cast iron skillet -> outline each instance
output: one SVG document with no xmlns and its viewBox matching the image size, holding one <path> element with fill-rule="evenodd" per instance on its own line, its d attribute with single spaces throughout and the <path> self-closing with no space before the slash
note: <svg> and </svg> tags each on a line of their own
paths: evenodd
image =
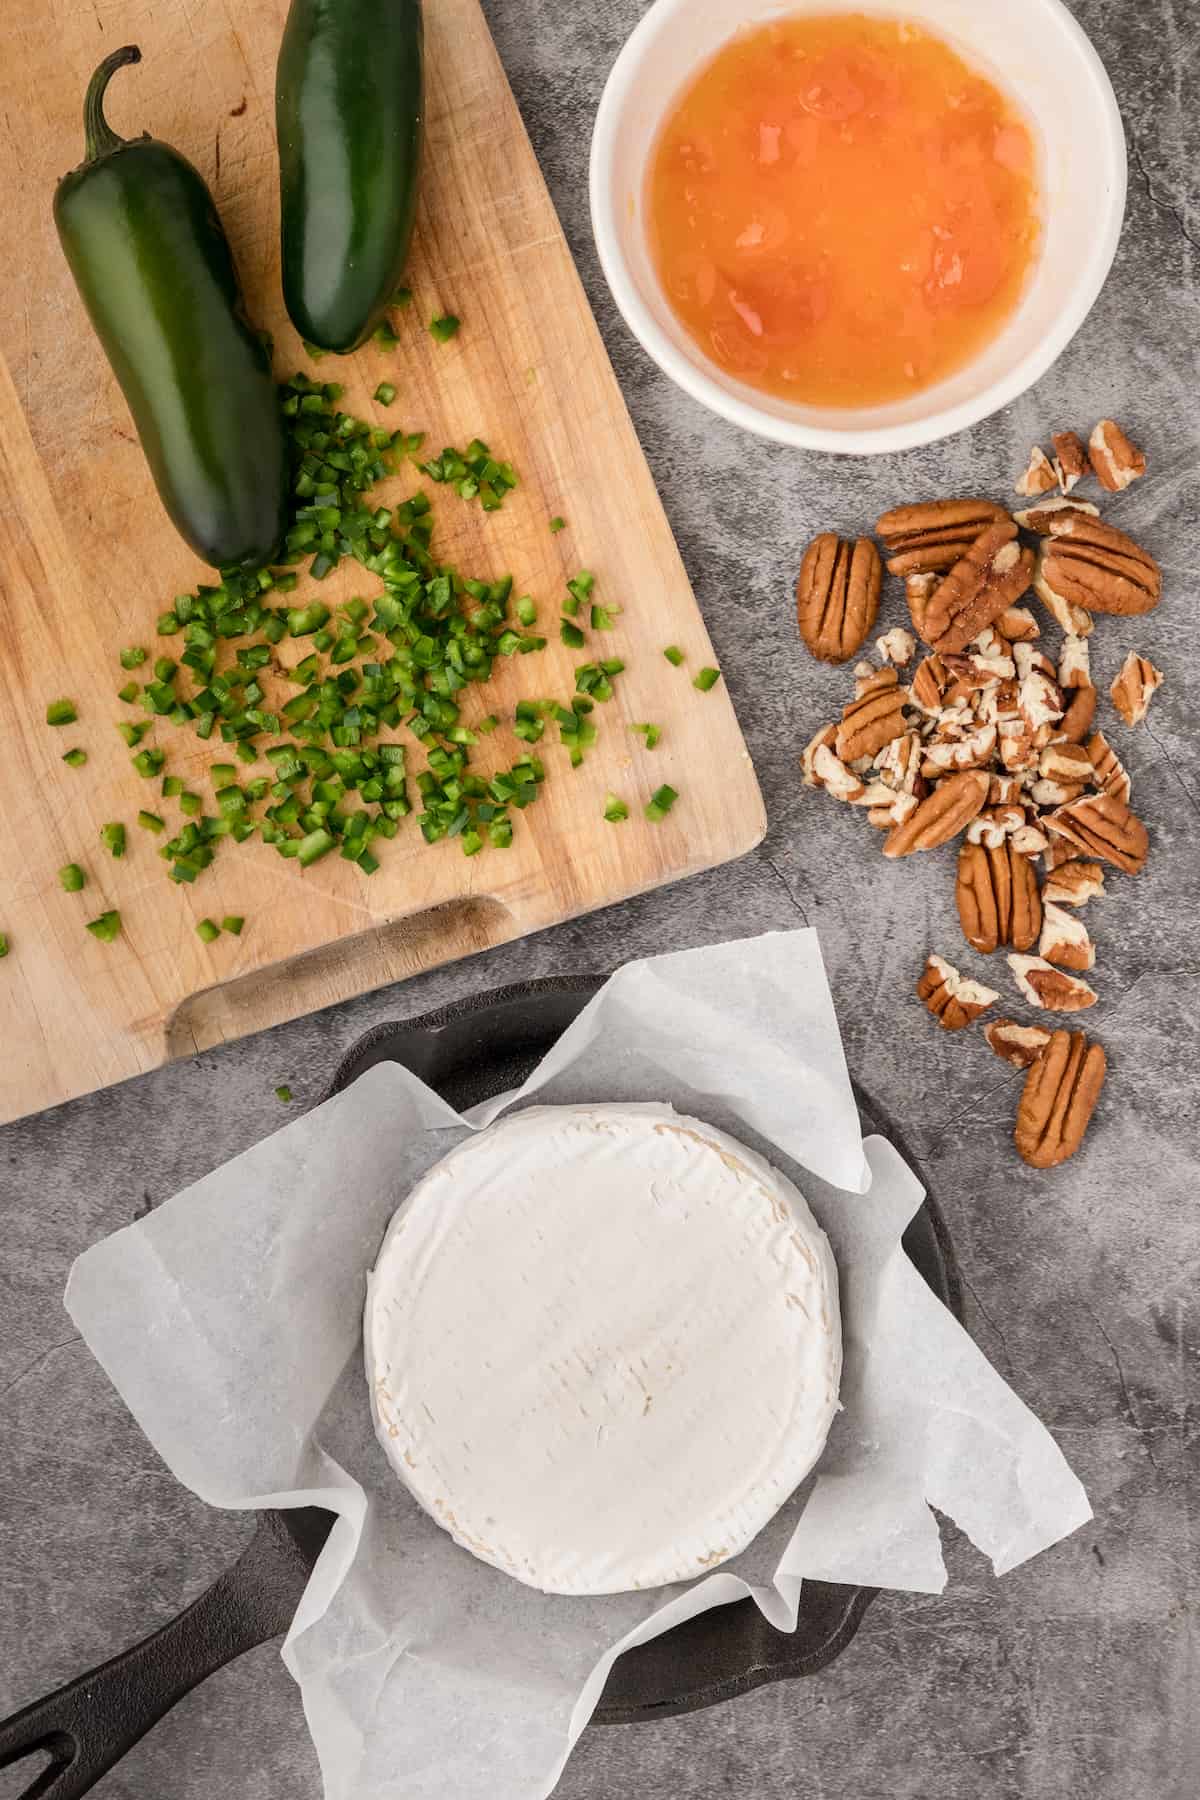
<svg viewBox="0 0 1200 1800">
<path fill-rule="evenodd" d="M 190 1606 L 159 1631 L 0 1724 L 0 1769 L 35 1754 L 49 1759 L 19 1800 L 72 1800 L 85 1793 L 180 1698 L 209 1674 L 258 1644 L 285 1632 L 334 1519 L 322 1508 L 263 1512 L 250 1543 L 232 1567 Z M 594 1716 L 597 1723 L 636 1722 L 699 1709 L 772 1681 L 817 1673 L 848 1645 L 878 1589 L 805 1582 L 795 1633 L 777 1633 L 749 1599 L 706 1613 L 619 1657 Z M 447 1007 L 410 1023 L 381 1025 L 362 1038 L 339 1065 L 329 1093 L 339 1092 L 371 1066 L 390 1059 L 406 1065 L 460 1110 L 517 1086 L 602 984 L 597 978 L 555 978 L 513 986 Z M 935 1293 L 961 1318 L 960 1289 L 943 1219 L 931 1195 L 905 1232 L 903 1247 Z M 909 1161 L 902 1142 L 876 1107 L 855 1090 L 865 1129 L 881 1129 Z"/>
</svg>

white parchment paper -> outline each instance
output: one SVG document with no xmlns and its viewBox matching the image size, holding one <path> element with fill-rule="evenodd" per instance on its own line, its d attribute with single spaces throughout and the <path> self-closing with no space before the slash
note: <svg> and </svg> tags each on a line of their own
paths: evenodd
<svg viewBox="0 0 1200 1800">
<path fill-rule="evenodd" d="M 66 1308 L 152 1443 L 179 1479 L 210 1504 L 232 1508 L 320 1504 L 339 1514 L 282 1651 L 299 1685 L 331 1800 L 545 1800 L 621 1651 L 702 1610 L 751 1595 L 774 1625 L 790 1630 L 804 1577 L 940 1592 L 946 1578 L 931 1504 L 952 1516 L 1003 1573 L 1090 1518 L 1089 1503 L 1054 1442 L 928 1289 L 900 1248 L 900 1235 L 922 1199 L 922 1187 L 884 1139 L 862 1140 L 816 934 L 802 930 L 628 964 L 597 995 L 521 1089 L 461 1117 L 409 1072 L 387 1064 L 79 1258 L 69 1279 Z M 830 1238 L 839 1268 L 845 1349 L 843 1406 L 816 1474 L 744 1553 L 709 1578 L 671 1589 L 587 1599 L 541 1596 L 458 1549 L 396 1481 L 371 1429 L 360 1332 L 366 1276 L 391 1215 L 423 1172 L 466 1134 L 536 1095 L 538 1102 L 665 1101 L 734 1133 L 794 1177 Z"/>
</svg>

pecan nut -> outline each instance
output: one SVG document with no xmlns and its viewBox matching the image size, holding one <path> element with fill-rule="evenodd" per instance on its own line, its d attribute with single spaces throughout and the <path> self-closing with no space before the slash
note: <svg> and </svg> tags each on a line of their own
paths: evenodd
<svg viewBox="0 0 1200 1800">
<path fill-rule="evenodd" d="M 807 786 L 819 788 L 825 785 L 816 772 L 815 761 L 818 751 L 823 748 L 827 749 L 832 753 L 835 745 L 837 725 L 831 724 L 821 728 L 812 738 L 801 754 L 801 769 L 803 782 Z"/>
<path fill-rule="evenodd" d="M 1061 865 L 1050 874 L 1042 888 L 1043 903 L 1081 907 L 1091 899 L 1103 896 L 1105 879 L 1103 865 L 1090 861 L 1073 859 Z"/>
<path fill-rule="evenodd" d="M 1034 446 L 1025 470 L 1015 483 L 1015 493 L 1027 498 L 1044 495 L 1058 485 L 1058 478 L 1054 466 L 1040 446 Z"/>
<path fill-rule="evenodd" d="M 956 837 L 986 804 L 990 781 L 987 772 L 971 770 L 956 774 L 939 783 L 920 803 L 914 812 L 891 831 L 883 847 L 884 855 L 890 858 L 904 857 L 917 851 L 938 847 Z"/>
<path fill-rule="evenodd" d="M 1164 680 L 1163 673 L 1145 658 L 1131 650 L 1109 690 L 1114 703 L 1125 722 L 1132 727 L 1145 719 L 1152 696 Z"/>
<path fill-rule="evenodd" d="M 1029 1071 L 1020 1101 L 1014 1135 L 1017 1148 L 1025 1163 L 1042 1170 L 1062 1164 L 1079 1149 L 1103 1087 L 1106 1074 L 1106 1056 L 1101 1046 L 1089 1042 L 1084 1033 L 1056 1030 Z"/>
<path fill-rule="evenodd" d="M 1031 1004 L 1044 1010 L 1059 1011 L 1074 1011 L 1087 1009 L 1096 1003 L 1098 997 L 1095 991 L 1080 977 L 1055 966 L 1039 956 L 1011 954 L 1006 958 L 1022 993 Z"/>
<path fill-rule="evenodd" d="M 1064 496 L 1069 495 L 1079 481 L 1091 471 L 1087 450 L 1078 434 L 1073 431 L 1052 434 L 1052 442 L 1055 453 L 1054 464 L 1056 475 Z"/>
<path fill-rule="evenodd" d="M 983 1028 L 986 1041 L 995 1054 L 1016 1068 L 1027 1069 L 1033 1065 L 1049 1042 L 1052 1034 L 1048 1029 L 1036 1026 L 1024 1026 L 1015 1021 L 1003 1019 L 990 1022 Z"/>
<path fill-rule="evenodd" d="M 1115 796 L 1118 800 L 1128 803 L 1131 795 L 1132 782 L 1128 773 L 1102 732 L 1096 732 L 1089 739 L 1086 747 L 1089 760 L 1092 766 L 1091 780 L 1102 792 Z"/>
<path fill-rule="evenodd" d="M 946 574 L 929 602 L 926 614 L 927 638 L 941 652 L 961 651 L 1028 590 L 1033 574 L 1034 554 L 1018 543 L 1016 525 L 1008 518 L 986 528 Z"/>
<path fill-rule="evenodd" d="M 898 507 L 884 514 L 877 522 L 876 531 L 888 553 L 888 572 L 898 575 L 948 570 L 958 561 L 983 530 L 995 522 L 1008 520 L 1010 516 L 1004 507 L 984 499 L 948 499 Z"/>
<path fill-rule="evenodd" d="M 1045 821 L 1053 831 L 1090 856 L 1109 862 L 1127 873 L 1136 874 L 1143 868 L 1150 843 L 1146 829 L 1124 800 L 1113 794 L 1101 793 L 1076 800 L 1050 814 Z"/>
<path fill-rule="evenodd" d="M 1036 591 L 1049 606 L 1052 600 L 1066 607 L 1129 616 L 1144 614 L 1156 607 L 1161 596 L 1161 571 L 1156 561 L 1127 534 L 1104 522 L 1074 513 L 1051 519 L 1049 536 L 1041 546 L 1035 580 Z"/>
<path fill-rule="evenodd" d="M 938 578 L 935 572 L 911 573 L 905 580 L 905 594 L 911 620 L 918 638 L 928 642 L 925 629 L 925 617 L 930 599 L 937 586 Z"/>
<path fill-rule="evenodd" d="M 1003 637 L 1011 643 L 1034 640 L 1040 636 L 1040 628 L 1033 614 L 1025 606 L 1015 605 L 1006 609 L 996 621 L 996 628 Z"/>
<path fill-rule="evenodd" d="M 956 886 L 956 903 L 965 939 L 974 949 L 989 955 L 1004 944 L 1025 952 L 1036 943 L 1042 923 L 1042 906 L 1032 862 L 1013 847 L 1010 839 L 1002 838 L 999 844 L 966 842 L 960 847 Z"/>
<path fill-rule="evenodd" d="M 899 667 L 906 666 L 915 654 L 916 644 L 913 635 L 903 627 L 895 626 L 876 641 L 876 650 L 882 661 Z"/>
<path fill-rule="evenodd" d="M 1064 689 L 1089 688 L 1092 684 L 1090 672 L 1090 648 L 1086 638 L 1067 635 L 1061 646 L 1057 674 L 1059 686 Z"/>
<path fill-rule="evenodd" d="M 874 544 L 862 537 L 852 544 L 833 533 L 820 534 L 805 552 L 796 586 L 797 616 L 802 639 L 813 656 L 828 663 L 844 663 L 858 652 L 876 621 L 882 578 L 880 559 Z"/>
<path fill-rule="evenodd" d="M 1091 730 L 1094 719 L 1097 702 L 1097 692 L 1093 686 L 1081 686 L 1073 690 L 1057 731 L 1057 737 L 1069 744 L 1081 744 Z"/>
<path fill-rule="evenodd" d="M 1031 507 L 1014 512 L 1013 517 L 1019 525 L 1042 536 L 1049 535 L 1052 520 L 1074 514 L 1095 518 L 1099 516 L 1098 508 L 1090 502 L 1057 496 L 1048 496 Z"/>
<path fill-rule="evenodd" d="M 969 1024 L 999 998 L 997 992 L 969 978 L 964 977 L 946 960 L 932 953 L 917 984 L 916 994 L 944 1030 L 959 1030 Z"/>
<path fill-rule="evenodd" d="M 872 757 L 905 731 L 904 702 L 907 698 L 907 690 L 899 686 L 895 669 L 884 669 L 856 683 L 856 696 L 846 706 L 838 728 L 835 749 L 842 762 L 850 763 L 861 757 Z"/>
<path fill-rule="evenodd" d="M 1089 442 L 1091 464 L 1102 487 L 1111 492 L 1122 491 L 1146 473 L 1147 461 L 1145 456 L 1129 439 L 1119 424 L 1110 419 L 1103 419 L 1094 427 Z"/>
<path fill-rule="evenodd" d="M 1073 913 L 1064 910 L 1053 902 L 1045 902 L 1043 910 L 1043 925 L 1037 952 L 1043 960 L 1078 973 L 1088 972 L 1095 964 L 1095 949 L 1083 920 Z"/>
<path fill-rule="evenodd" d="M 865 786 L 856 772 L 845 765 L 826 742 L 817 742 L 811 761 L 813 778 L 812 785 L 824 788 L 835 798 L 849 804 L 859 804 L 865 793 Z"/>
</svg>

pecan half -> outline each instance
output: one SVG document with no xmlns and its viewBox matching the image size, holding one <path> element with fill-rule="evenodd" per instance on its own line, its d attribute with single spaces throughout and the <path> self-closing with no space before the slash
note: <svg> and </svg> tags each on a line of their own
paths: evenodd
<svg viewBox="0 0 1200 1800">
<path fill-rule="evenodd" d="M 927 635 L 937 651 L 961 651 L 1027 591 L 1033 574 L 1033 553 L 1018 543 L 1016 525 L 1006 519 L 986 528 L 944 577 L 930 601 L 926 614 Z"/>
<path fill-rule="evenodd" d="M 1145 827 L 1122 799 L 1115 795 L 1103 793 L 1076 800 L 1052 813 L 1046 821 L 1052 830 L 1088 854 L 1109 862 L 1128 873 L 1136 874 L 1144 867 L 1149 845 L 1148 834 Z"/>
<path fill-rule="evenodd" d="M 1016 1068 L 1026 1069 L 1031 1067 L 1049 1042 L 1052 1034 L 1048 1029 L 1035 1026 L 1024 1026 L 1012 1020 L 1003 1019 L 990 1022 L 983 1028 L 986 1041 L 995 1054 Z"/>
<path fill-rule="evenodd" d="M 1053 902 L 1045 902 L 1043 910 L 1043 924 L 1037 953 L 1046 961 L 1063 968 L 1082 973 L 1091 969 L 1095 962 L 1095 949 L 1083 920 L 1073 913 L 1066 911 Z"/>
<path fill-rule="evenodd" d="M 1006 958 L 1021 991 L 1031 1004 L 1045 1010 L 1060 1011 L 1084 1010 L 1095 1004 L 1098 997 L 1093 989 L 1079 977 L 1058 968 L 1039 956 L 1011 954 Z"/>
<path fill-rule="evenodd" d="M 895 669 L 884 669 L 857 683 L 855 698 L 848 703 L 837 731 L 836 752 L 843 762 L 852 762 L 862 757 L 870 758 L 905 731 L 903 706 L 908 690 L 898 686 Z"/>
<path fill-rule="evenodd" d="M 967 842 L 960 848 L 956 887 L 956 901 L 963 933 L 969 944 L 980 953 L 991 954 L 1003 944 L 1025 952 L 1037 941 L 1042 921 L 1042 907 L 1032 863 L 1013 848 L 1010 840 L 1002 840 L 998 846 Z"/>
<path fill-rule="evenodd" d="M 884 514 L 876 523 L 876 533 L 883 541 L 888 554 L 887 567 L 891 573 L 905 576 L 915 573 L 950 569 L 988 525 L 1010 519 L 1006 509 L 985 499 L 950 499 L 898 507 Z"/>
<path fill-rule="evenodd" d="M 1058 727 L 1057 736 L 1068 744 L 1081 744 L 1091 730 L 1097 703 L 1097 694 L 1094 687 L 1082 686 L 1073 690 L 1066 710 Z"/>
<path fill-rule="evenodd" d="M 1131 650 L 1109 690 L 1114 703 L 1125 722 L 1132 727 L 1145 719 L 1152 696 L 1164 680 L 1164 674 L 1145 658 Z"/>
<path fill-rule="evenodd" d="M 1067 606 L 1126 616 L 1142 615 L 1156 607 L 1161 596 L 1161 572 L 1156 561 L 1127 534 L 1102 521 L 1074 514 L 1051 520 L 1049 537 L 1042 545 L 1034 584 L 1041 598 L 1051 595 Z"/>
<path fill-rule="evenodd" d="M 1045 494 L 1058 485 L 1058 478 L 1053 465 L 1040 446 L 1034 446 L 1025 470 L 1015 483 L 1015 493 L 1025 497 L 1035 497 Z"/>
<path fill-rule="evenodd" d="M 1017 1148 L 1025 1163 L 1044 1170 L 1061 1164 L 1078 1151 L 1101 1093 L 1106 1075 L 1106 1056 L 1101 1046 L 1090 1043 L 1084 1033 L 1056 1030 L 1035 1063 L 1031 1066 L 1020 1101 L 1014 1135 Z"/>
<path fill-rule="evenodd" d="M 1119 424 L 1110 419 L 1103 419 L 1094 427 L 1089 442 L 1091 464 L 1102 487 L 1111 492 L 1122 491 L 1146 473 L 1147 458 L 1129 439 Z"/>
<path fill-rule="evenodd" d="M 917 985 L 916 994 L 944 1030 L 958 1030 L 968 1025 L 999 997 L 997 992 L 971 979 L 964 977 L 947 960 L 931 953 Z"/>
<path fill-rule="evenodd" d="M 1088 740 L 1086 748 L 1092 768 L 1092 778 L 1095 785 L 1107 794 L 1115 796 L 1118 800 L 1128 803 L 1132 788 L 1131 778 L 1102 732 L 1096 732 Z"/>
<path fill-rule="evenodd" d="M 986 772 L 972 770 L 953 775 L 941 782 L 921 802 L 908 819 L 894 828 L 883 846 L 884 855 L 890 858 L 903 857 L 918 851 L 937 847 L 957 836 L 986 803 L 990 779 Z"/>
<path fill-rule="evenodd" d="M 1094 518 L 1099 516 L 1098 508 L 1090 502 L 1063 497 L 1048 496 L 1032 507 L 1014 512 L 1013 517 L 1019 525 L 1042 536 L 1049 534 L 1051 523 L 1054 519 L 1076 514 Z"/>
<path fill-rule="evenodd" d="M 1052 442 L 1055 453 L 1054 463 L 1056 475 L 1064 496 L 1069 494 L 1081 479 L 1090 472 L 1090 465 L 1087 451 L 1079 435 L 1073 431 L 1052 434 Z"/>
<path fill-rule="evenodd" d="M 901 667 L 909 663 L 915 653 L 916 643 L 912 634 L 904 628 L 896 626 L 876 640 L 876 650 L 882 661 Z"/>
<path fill-rule="evenodd" d="M 1073 859 L 1063 864 L 1050 874 L 1043 886 L 1042 897 L 1044 904 L 1067 905 L 1081 907 L 1094 897 L 1103 897 L 1105 878 L 1102 865 L 1095 862 Z"/>
<path fill-rule="evenodd" d="M 844 663 L 857 653 L 871 631 L 877 615 L 882 574 L 878 552 L 871 541 L 861 537 L 853 545 L 829 532 L 816 537 L 805 552 L 796 586 L 797 615 L 801 636 L 812 655 L 823 662 Z"/>
</svg>

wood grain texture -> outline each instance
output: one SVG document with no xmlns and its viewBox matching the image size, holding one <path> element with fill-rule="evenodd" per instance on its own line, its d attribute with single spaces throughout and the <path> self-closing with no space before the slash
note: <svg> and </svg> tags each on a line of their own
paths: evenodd
<svg viewBox="0 0 1200 1800">
<path fill-rule="evenodd" d="M 426 175 L 399 347 L 321 361 L 320 375 L 346 383 L 348 408 L 370 416 L 374 386 L 386 376 L 400 391 L 386 422 L 426 431 L 432 451 L 480 435 L 518 467 L 522 485 L 496 516 L 434 488 L 439 553 L 465 571 L 489 578 L 511 571 L 553 633 L 566 577 L 581 565 L 596 571 L 598 597 L 624 610 L 617 629 L 576 654 L 553 642 L 544 655 L 514 659 L 469 700 L 463 716 L 508 715 L 519 697 L 568 696 L 585 655 L 621 654 L 629 665 L 612 702 L 597 712 L 601 740 L 578 772 L 546 732 L 547 780 L 537 805 L 518 817 L 513 848 L 465 859 L 453 843 L 426 848 L 412 820 L 382 852 L 374 878 L 333 857 L 304 873 L 259 842 L 224 847 L 193 889 L 171 885 L 153 839 L 135 826 L 139 806 L 177 817 L 154 783 L 138 780 L 117 731 L 120 646 L 153 643 L 153 621 L 174 594 L 208 576 L 176 537 L 157 500 L 119 391 L 91 333 L 59 251 L 49 209 L 55 180 L 82 155 L 81 96 L 94 64 L 121 41 L 138 41 L 145 60 L 112 84 L 108 116 L 128 136 L 145 129 L 191 156 L 212 186 L 237 255 L 252 315 L 275 334 L 277 371 L 306 365 L 279 298 L 272 80 L 285 0 L 168 0 L 119 8 L 21 0 L 0 78 L 10 251 L 0 272 L 0 922 L 13 947 L 0 968 L 0 1120 L 17 1116 L 708 867 L 751 849 L 765 828 L 759 790 L 724 686 L 700 696 L 688 678 L 713 652 L 477 0 L 426 0 L 429 83 Z M 167 766 L 212 801 L 207 765 L 222 754 L 159 720 L 146 742 L 167 749 Z M 327 603 L 378 588 L 366 571 L 347 565 L 320 588 Z M 504 726 L 475 753 L 480 769 L 509 763 L 520 748 Z M 659 826 L 643 821 L 640 806 L 663 780 L 682 796 Z M 203 945 L 195 921 L 244 913 L 245 933 Z M 115 944 L 96 943 L 83 924 L 114 905 L 125 925 Z M 126 821 L 129 853 L 116 862 L 99 845 L 101 823 Z M 46 703 L 67 694 L 78 703 L 78 726 L 47 728 Z M 459 338 L 439 347 L 424 326 L 443 310 L 463 317 Z M 62 893 L 56 870 L 73 860 L 89 872 L 83 895 Z M 633 817 L 618 827 L 600 817 L 607 789 L 626 797 Z M 648 718 L 663 725 L 662 745 L 647 753 L 627 726 Z M 388 501 L 421 485 L 412 469 L 380 491 Z M 660 652 L 672 640 L 687 652 L 688 670 L 672 670 Z M 70 770 L 60 758 L 75 743 L 88 750 L 87 768 Z M 557 512 L 569 521 L 557 537 L 547 527 Z"/>
</svg>

